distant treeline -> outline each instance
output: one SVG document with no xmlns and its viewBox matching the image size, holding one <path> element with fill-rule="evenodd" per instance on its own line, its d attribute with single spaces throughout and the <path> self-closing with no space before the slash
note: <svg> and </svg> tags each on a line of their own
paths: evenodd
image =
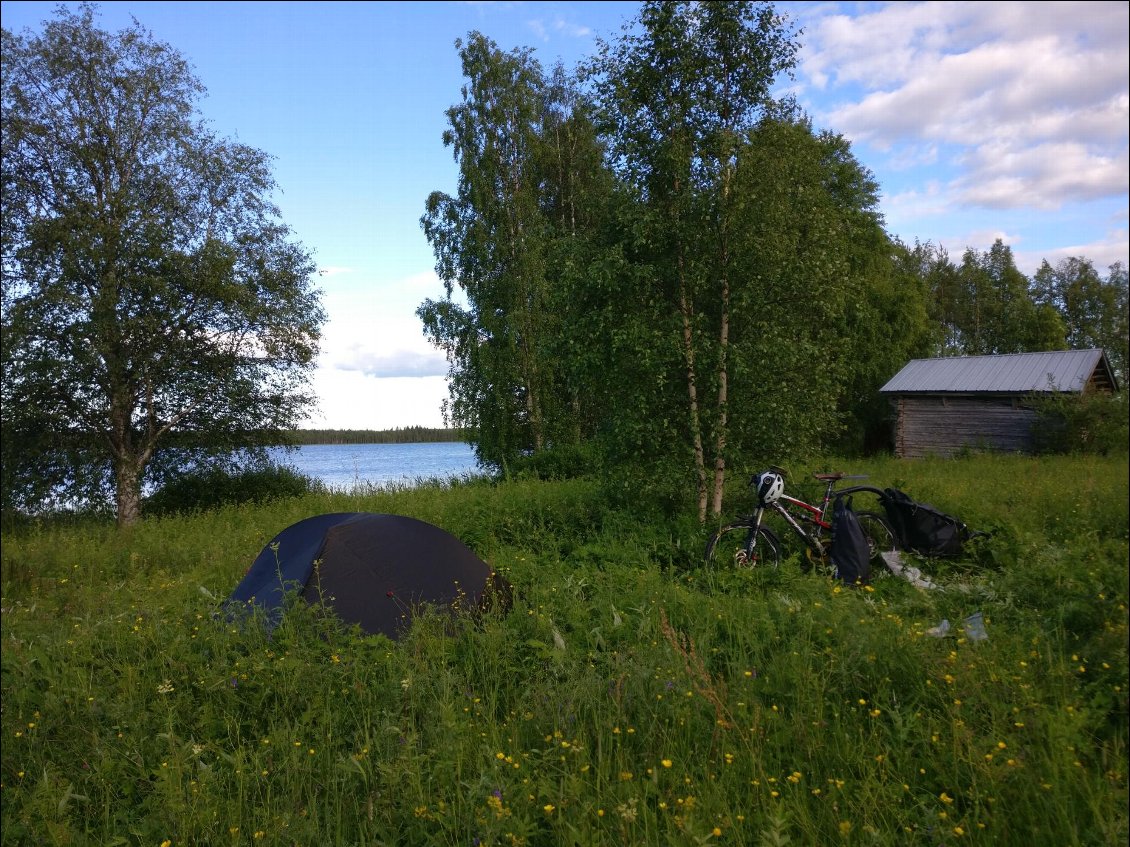
<svg viewBox="0 0 1130 847">
<path fill-rule="evenodd" d="M 460 442 L 469 440 L 470 431 L 460 428 L 432 428 L 416 426 L 386 430 L 303 429 L 290 431 L 288 435 L 294 444 L 302 445 L 313 444 L 355 444 Z"/>
</svg>

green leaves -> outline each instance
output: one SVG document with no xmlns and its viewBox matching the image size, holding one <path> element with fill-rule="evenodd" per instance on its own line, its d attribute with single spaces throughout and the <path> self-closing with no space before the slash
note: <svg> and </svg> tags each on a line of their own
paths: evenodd
<svg viewBox="0 0 1130 847">
<path fill-rule="evenodd" d="M 1033 296 L 1040 311 L 1039 320 L 1043 322 L 1060 321 L 1069 347 L 1073 349 L 1105 348 L 1114 372 L 1124 387 L 1127 378 L 1130 308 L 1128 304 L 1127 270 L 1119 262 L 1111 266 L 1106 279 L 1102 278 L 1088 259 L 1071 257 L 1060 261 L 1054 268 L 1045 260 L 1033 279 Z"/>
<path fill-rule="evenodd" d="M 971 250 L 959 268 L 930 244 L 909 248 L 888 238 L 879 206 L 879 186 L 841 134 L 815 128 L 793 101 L 770 94 L 797 62 L 795 32 L 769 3 L 646 2 L 636 19 L 571 78 L 561 67 L 547 75 L 529 50 L 503 51 L 478 32 L 457 43 L 467 81 L 444 136 L 461 168 L 457 194 L 432 193 L 422 220 L 449 298 L 420 305 L 426 333 L 450 357 L 452 423 L 476 428 L 479 458 L 506 474 L 538 465 L 525 457 L 586 441 L 598 447 L 600 472 L 618 477 L 609 486 L 679 508 L 696 498 L 700 516 L 720 508 L 726 473 L 732 466 L 784 461 L 835 446 L 849 453 L 883 450 L 889 443 L 888 409 L 877 389 L 908 360 L 937 353 L 1046 349 L 1063 344 L 1063 329 L 1125 348 L 1125 328 L 1084 319 L 1100 301 L 1105 314 L 1125 302 L 1125 271 L 1114 267 L 1109 285 L 1093 285 L 1093 269 L 1072 266 L 1045 273 L 1043 300 L 1034 300 L 1007 247 L 999 243 L 984 255 Z"/>
<path fill-rule="evenodd" d="M 156 458 L 167 468 L 189 457 L 168 447 L 171 434 L 192 432 L 197 439 L 193 456 L 263 443 L 266 432 L 295 427 L 310 400 L 306 390 L 325 316 L 311 278 L 314 262 L 277 218 L 267 153 L 213 136 L 198 119 L 195 104 L 202 87 L 180 55 L 136 25 L 116 34 L 97 29 L 92 6 L 75 12 L 61 9 L 40 36 L 4 34 L 3 153 L 4 277 L 4 509 L 36 507 L 50 491 L 79 503 L 97 501 L 112 485 L 121 523 L 137 520 L 145 471 Z"/>
<path fill-rule="evenodd" d="M 449 422 L 477 430 L 476 451 L 481 462 L 506 474 L 519 456 L 553 445 L 577 442 L 588 428 L 593 399 L 582 390 L 587 344 L 577 351 L 571 322 L 586 320 L 580 306 L 589 299 L 576 287 L 583 282 L 592 252 L 589 239 L 607 201 L 608 182 L 602 178 L 600 151 L 582 101 L 560 68 L 547 77 L 528 49 L 504 52 L 478 32 L 456 43 L 467 80 L 462 101 L 448 110 L 449 129 L 443 135 L 461 169 L 456 196 L 433 192 L 420 223 L 436 255 L 436 271 L 446 286 L 447 300 L 424 302 L 418 311 L 426 336 L 447 353 L 451 366 L 451 401 L 446 410 Z M 454 301 L 457 286 L 467 301 L 466 309 Z"/>
</svg>

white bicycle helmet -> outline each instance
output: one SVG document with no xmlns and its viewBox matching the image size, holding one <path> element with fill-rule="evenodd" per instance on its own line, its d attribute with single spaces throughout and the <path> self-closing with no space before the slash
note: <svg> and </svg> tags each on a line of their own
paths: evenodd
<svg viewBox="0 0 1130 847">
<path fill-rule="evenodd" d="M 762 505 L 766 506 L 777 501 L 784 492 L 784 477 L 778 473 L 771 471 L 766 471 L 757 476 L 756 487 L 759 500 Z"/>
</svg>

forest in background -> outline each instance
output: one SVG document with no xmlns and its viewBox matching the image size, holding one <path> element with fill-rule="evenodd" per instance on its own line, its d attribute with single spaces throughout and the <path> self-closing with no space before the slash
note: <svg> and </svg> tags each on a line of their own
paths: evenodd
<svg viewBox="0 0 1130 847">
<path fill-rule="evenodd" d="M 367 444 L 463 442 L 469 441 L 469 433 L 462 430 L 449 428 L 434 428 L 417 426 L 380 430 L 318 429 L 299 429 L 289 431 L 286 435 L 288 443 L 296 445 L 331 444 Z"/>
</svg>

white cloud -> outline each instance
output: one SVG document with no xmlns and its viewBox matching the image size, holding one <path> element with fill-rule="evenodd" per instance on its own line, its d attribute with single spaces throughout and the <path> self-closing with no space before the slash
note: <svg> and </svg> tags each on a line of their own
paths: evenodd
<svg viewBox="0 0 1130 847">
<path fill-rule="evenodd" d="M 571 23 L 559 17 L 554 22 L 554 29 L 566 35 L 577 38 L 586 38 L 592 35 L 593 31 L 587 26 Z"/>
<path fill-rule="evenodd" d="M 447 396 L 447 380 L 438 376 L 419 378 L 377 378 L 355 371 L 322 369 L 314 377 L 314 388 L 321 400 L 320 408 L 304 425 L 311 428 L 358 429 L 389 429 L 410 426 L 443 427 L 442 405 Z"/>
<path fill-rule="evenodd" d="M 446 393 L 448 366 L 444 355 L 428 342 L 415 310 L 424 299 L 443 297 L 443 287 L 432 270 L 396 279 L 378 281 L 356 274 L 346 283 L 343 278 L 324 285 L 323 302 L 328 317 L 322 333 L 322 351 L 313 383 L 321 399 L 321 411 L 318 421 L 309 425 L 333 428 L 386 428 L 411 425 L 440 426 L 440 404 Z"/>
<path fill-rule="evenodd" d="M 546 43 L 550 42 L 552 34 L 562 35 L 571 38 L 586 39 L 591 37 L 594 33 L 591 27 L 581 24 L 577 24 L 559 15 L 550 20 L 540 18 L 527 20 L 526 25 L 539 41 Z"/>
<path fill-rule="evenodd" d="M 947 55 L 967 63 L 982 50 L 999 48 L 1016 51 L 1019 63 L 1037 75 L 1045 71 L 1049 55 L 1022 53 L 1025 47 L 1049 38 L 1059 45 L 1051 58 L 1091 59 L 1097 65 L 1111 59 L 1116 63 L 1112 74 L 1125 65 L 1127 6 L 1121 3 L 932 2 L 928 3 L 898 2 L 872 6 L 876 11 L 856 15 L 834 14 L 835 4 L 799 4 L 793 11 L 805 28 L 802 72 L 809 82 L 821 88 L 857 84 L 870 91 L 891 88 L 928 76 Z"/>
<path fill-rule="evenodd" d="M 380 378 L 395 377 L 418 377 L 445 376 L 449 370 L 445 356 L 439 352 L 423 352 L 399 349 L 388 353 L 380 353 L 355 345 L 351 356 L 336 361 L 333 366 L 339 370 L 358 371 L 367 375 Z"/>
<path fill-rule="evenodd" d="M 1091 261 L 1096 269 L 1104 275 L 1110 265 L 1120 261 L 1125 266 L 1130 244 L 1125 226 L 1111 230 L 1103 237 L 1087 243 L 1075 243 L 1052 248 L 1027 249 L 1028 239 L 1021 232 L 999 227 L 987 227 L 970 229 L 959 234 L 942 236 L 933 240 L 935 244 L 945 249 L 952 262 L 959 263 L 966 250 L 971 248 L 983 254 L 998 238 L 1011 249 L 1016 267 L 1027 276 L 1033 276 L 1045 260 L 1053 266 L 1065 259 L 1083 257 Z"/>
<path fill-rule="evenodd" d="M 379 376 L 431 375 L 445 373 L 444 358 L 424 337 L 422 325 L 411 310 L 381 310 L 368 307 L 363 302 L 350 309 L 328 309 L 329 319 L 323 331 L 321 366 L 343 370 L 355 370 Z"/>
<path fill-rule="evenodd" d="M 1029 275 L 1034 274 L 1044 260 L 1054 267 L 1064 259 L 1084 257 L 1091 261 L 1098 272 L 1105 277 L 1108 268 L 1116 262 L 1121 262 L 1126 268 L 1126 257 L 1130 252 L 1130 240 L 1127 236 L 1127 231 L 1124 229 L 1119 232 L 1112 232 L 1105 238 L 1090 243 L 1068 245 L 1048 250 L 1035 251 L 1013 250 L 1014 259 L 1018 268 Z"/>
<path fill-rule="evenodd" d="M 967 249 L 971 248 L 979 253 L 983 253 L 998 239 L 1011 248 L 1015 254 L 1018 246 L 1023 240 L 1022 236 L 999 227 L 988 227 L 966 231 L 959 237 L 941 239 L 941 244 L 949 253 L 952 260 L 959 262 Z"/>
<path fill-rule="evenodd" d="M 1127 3 L 894 3 L 854 17 L 826 13 L 827 7 L 796 8 L 807 29 L 797 94 L 818 119 L 858 143 L 865 143 L 889 159 L 892 170 L 934 157 L 959 172 L 949 187 L 954 207 L 1018 208 L 1024 205 L 1053 210 L 1068 203 L 1124 195 L 1128 186 L 1128 79 L 1130 61 L 1126 37 L 1129 16 Z"/>
<path fill-rule="evenodd" d="M 1117 157 L 1101 156 L 1080 143 L 1047 143 L 1020 149 L 1004 142 L 983 145 L 970 153 L 966 160 L 967 173 L 954 184 L 957 197 L 964 203 L 991 208 L 1031 207 L 1050 210 L 1058 209 L 1064 202 L 1093 200 L 1130 192 L 1130 161 L 1124 148 Z"/>
<path fill-rule="evenodd" d="M 528 21 L 527 20 L 527 25 L 537 38 L 544 42 L 548 42 L 548 34 L 544 22 L 538 19 L 533 19 Z"/>
<path fill-rule="evenodd" d="M 889 196 L 884 198 L 883 207 L 885 214 L 889 217 L 899 219 L 917 219 L 934 216 L 945 213 L 950 208 L 950 197 L 938 182 L 932 181 L 925 184 L 919 189 L 913 189 Z"/>
</svg>

